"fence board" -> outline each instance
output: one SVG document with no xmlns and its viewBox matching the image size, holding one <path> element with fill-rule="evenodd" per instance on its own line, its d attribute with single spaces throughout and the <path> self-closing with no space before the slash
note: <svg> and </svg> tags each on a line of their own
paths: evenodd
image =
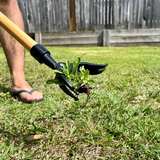
<svg viewBox="0 0 160 160">
<path fill-rule="evenodd" d="M 160 0 L 75 0 L 76 18 L 75 16 L 76 24 L 76 31 L 88 31 L 108 29 L 133 29 L 156 28 L 160 28 Z M 70 31 L 70 7 L 69 0 L 18 0 L 18 2 L 24 21 L 26 32 L 32 33 L 33 32 L 66 32 Z"/>
<path fill-rule="evenodd" d="M 139 45 L 159 46 L 160 38 L 160 29 L 135 29 L 133 30 L 106 30 L 94 32 L 91 31 L 87 32 L 81 32 L 61 33 L 42 33 L 42 44 L 45 45 L 57 46 L 61 45 L 74 46 L 83 46 L 81 45 L 87 46 L 91 46 L 95 45 L 102 46 L 102 45 L 107 47 L 108 46 L 130 46 Z"/>
</svg>

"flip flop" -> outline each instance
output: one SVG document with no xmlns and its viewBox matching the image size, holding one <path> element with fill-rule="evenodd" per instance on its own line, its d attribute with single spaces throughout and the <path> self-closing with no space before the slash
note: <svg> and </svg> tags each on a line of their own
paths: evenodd
<svg viewBox="0 0 160 160">
<path fill-rule="evenodd" d="M 24 99 L 20 98 L 19 94 L 23 92 L 26 92 L 30 94 L 31 95 L 35 90 L 36 89 L 32 89 L 30 92 L 26 90 L 22 90 L 12 93 L 10 90 L 11 97 L 12 95 L 15 99 L 19 99 L 18 100 L 26 103 L 30 103 L 39 102 L 43 100 L 43 98 L 36 100 L 31 100 L 31 101 Z"/>
</svg>

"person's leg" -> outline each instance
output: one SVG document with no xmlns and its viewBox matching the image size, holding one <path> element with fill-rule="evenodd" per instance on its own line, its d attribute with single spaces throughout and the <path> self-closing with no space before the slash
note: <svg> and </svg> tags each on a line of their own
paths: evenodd
<svg viewBox="0 0 160 160">
<path fill-rule="evenodd" d="M 11 92 L 15 92 L 21 90 L 26 90 L 30 91 L 32 89 L 29 84 L 25 81 L 24 68 L 24 47 L 11 36 L 2 28 L 0 26 L 0 41 L 3 47 L 7 60 L 10 71 L 12 81 Z M 20 28 L 23 30 L 24 30 L 24 26 L 22 16 L 17 3 L 17 0 L 0 0 L 0 11 L 5 15 L 14 23 Z M 31 100 L 35 100 L 43 98 L 43 96 L 41 92 L 36 91 L 31 95 L 29 94 L 24 92 L 20 94 L 20 96 L 22 99 Z"/>
</svg>

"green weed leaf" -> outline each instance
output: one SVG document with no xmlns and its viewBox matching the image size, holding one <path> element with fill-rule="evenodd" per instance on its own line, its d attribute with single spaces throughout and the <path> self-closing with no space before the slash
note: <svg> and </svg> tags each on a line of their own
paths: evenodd
<svg viewBox="0 0 160 160">
<path fill-rule="evenodd" d="M 58 73 L 63 74 L 61 71 L 57 70 L 53 70 L 54 73 Z"/>
<path fill-rule="evenodd" d="M 88 82 L 91 86 L 92 85 L 96 82 L 93 80 L 87 80 L 87 84 Z"/>
<path fill-rule="evenodd" d="M 88 79 L 89 75 L 89 70 L 85 70 L 84 73 L 84 79 Z"/>
<path fill-rule="evenodd" d="M 84 66 L 82 66 L 79 68 L 79 72 L 76 71 L 78 71 L 78 67 L 80 63 L 80 58 L 78 58 L 74 60 L 73 64 L 70 63 L 69 60 L 67 60 L 65 65 L 62 66 L 62 72 L 61 72 L 57 70 L 52 71 L 56 73 L 64 74 L 71 83 L 73 84 L 74 88 L 78 89 L 80 86 L 81 85 L 85 83 L 94 84 L 94 81 L 88 79 L 89 75 L 89 70 L 85 70 Z M 47 84 L 52 84 L 65 85 L 57 79 L 51 79 L 47 81 Z"/>
<path fill-rule="evenodd" d="M 67 60 L 66 63 L 66 67 L 67 75 L 70 75 L 71 70 L 71 66 L 69 60 Z"/>
<path fill-rule="evenodd" d="M 65 84 L 61 82 L 60 83 L 58 79 L 51 79 L 49 80 L 45 83 L 50 84 L 52 84 L 63 85 Z"/>
<path fill-rule="evenodd" d="M 77 71 L 79 63 L 80 63 L 80 58 L 77 58 L 73 63 L 73 68 L 71 74 L 73 74 Z"/>
</svg>

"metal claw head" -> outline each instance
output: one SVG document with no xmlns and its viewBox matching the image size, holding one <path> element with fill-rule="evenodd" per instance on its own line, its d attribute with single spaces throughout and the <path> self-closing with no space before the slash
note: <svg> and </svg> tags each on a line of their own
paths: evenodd
<svg viewBox="0 0 160 160">
<path fill-rule="evenodd" d="M 79 93 L 74 87 L 71 83 L 66 77 L 64 74 L 56 73 L 56 77 L 54 77 L 60 81 L 58 82 L 62 82 L 63 84 L 64 85 L 59 85 L 60 88 L 68 95 L 73 98 L 74 98 L 75 101 L 79 100 L 78 97 L 73 94 L 74 93 L 77 95 L 79 95 Z M 62 68 L 64 64 L 65 65 L 66 64 L 61 62 L 57 64 L 57 70 L 58 70 L 62 72 Z"/>
<path fill-rule="evenodd" d="M 81 62 L 78 67 L 78 70 L 81 66 L 85 66 L 83 67 L 87 70 L 88 68 L 90 75 L 96 75 L 102 73 L 105 69 L 105 67 L 109 64 L 96 64 L 85 62 Z"/>
<path fill-rule="evenodd" d="M 77 101 L 80 99 L 77 97 L 71 92 L 69 90 L 65 85 L 60 85 L 59 87 L 68 95 L 74 99 L 76 101 Z"/>
<path fill-rule="evenodd" d="M 66 77 L 65 75 L 60 73 L 56 73 L 56 77 L 54 77 L 60 81 L 58 82 L 62 82 L 63 84 L 64 85 L 59 85 L 59 86 L 66 94 L 75 99 L 75 101 L 79 100 L 77 96 L 79 95 L 79 93 L 74 87 L 71 83 Z M 109 64 L 96 64 L 84 62 L 81 62 L 78 67 L 77 73 L 78 72 L 79 74 L 79 70 L 81 66 L 85 66 L 83 67 L 87 70 L 88 68 L 90 75 L 96 75 L 102 73 L 105 69 L 105 67 Z M 61 62 L 57 64 L 57 71 L 58 69 L 61 73 L 62 71 L 62 69 L 63 65 L 67 65 L 65 63 Z M 72 63 L 71 63 L 72 65 L 74 64 Z M 72 67 L 71 68 L 72 70 Z"/>
</svg>

